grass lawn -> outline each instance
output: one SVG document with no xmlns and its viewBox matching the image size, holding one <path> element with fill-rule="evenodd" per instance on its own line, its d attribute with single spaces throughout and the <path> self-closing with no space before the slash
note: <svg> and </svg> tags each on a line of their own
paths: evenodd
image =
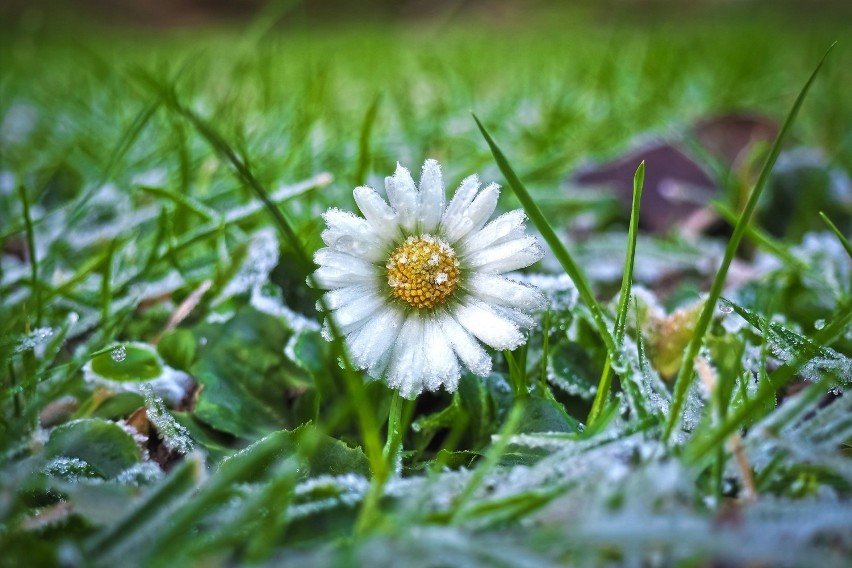
<svg viewBox="0 0 852 568">
<path fill-rule="evenodd" d="M 0 43 L 0 558 L 1 566 L 610 566 L 844 566 L 852 557 L 852 399 L 846 391 L 852 384 L 852 53 L 846 40 L 852 15 L 842 4 L 701 3 L 688 9 L 664 3 L 475 3 L 421 17 L 321 17 L 297 3 L 278 2 L 241 21 L 164 29 L 35 9 L 4 13 Z M 523 339 L 503 348 L 496 325 L 480 330 L 493 366 L 477 375 L 464 357 L 459 380 L 406 397 L 390 386 L 397 358 L 371 381 L 347 322 L 323 316 L 340 301 L 322 291 L 323 246 L 344 247 L 325 232 L 329 208 L 360 213 L 352 189 L 367 184 L 384 196 L 385 178 L 404 165 L 417 180 L 426 159 L 439 161 L 448 198 L 470 173 L 503 186 L 496 214 L 522 208 L 543 251 L 510 277 L 541 290 L 543 301 L 516 312 L 494 312 L 522 325 Z M 422 311 L 388 288 L 387 249 L 376 263 L 383 297 L 400 313 L 433 315 L 456 309 L 452 272 L 449 303 Z M 406 377 L 441 360 L 441 351 L 394 333 Z M 474 283 L 473 255 L 460 254 L 459 290 Z M 582 181 L 598 175 L 621 192 Z"/>
</svg>

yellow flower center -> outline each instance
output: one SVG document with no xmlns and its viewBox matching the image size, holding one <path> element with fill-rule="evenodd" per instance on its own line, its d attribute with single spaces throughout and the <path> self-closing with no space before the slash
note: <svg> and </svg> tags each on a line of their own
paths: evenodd
<svg viewBox="0 0 852 568">
<path fill-rule="evenodd" d="M 445 241 L 427 234 L 417 237 L 411 236 L 393 251 L 386 265 L 388 282 L 394 296 L 417 308 L 433 308 L 444 303 L 452 296 L 459 282 L 459 263 L 452 248 Z"/>
</svg>

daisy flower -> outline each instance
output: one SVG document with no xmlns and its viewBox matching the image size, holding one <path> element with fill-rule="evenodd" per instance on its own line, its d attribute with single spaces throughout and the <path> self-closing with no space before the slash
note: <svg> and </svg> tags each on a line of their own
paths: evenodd
<svg viewBox="0 0 852 568">
<path fill-rule="evenodd" d="M 346 342 L 353 362 L 375 379 L 383 378 L 405 398 L 413 398 L 423 390 L 457 390 L 462 364 L 479 376 L 488 375 L 492 361 L 480 342 L 498 350 L 512 350 L 527 341 L 522 329 L 535 324 L 528 312 L 543 307 L 546 299 L 536 288 L 504 277 L 504 273 L 529 266 L 544 255 L 534 236 L 525 233 L 525 215 L 521 209 L 506 213 L 489 222 L 498 200 L 499 186 L 492 183 L 482 189 L 476 174 L 464 179 L 447 205 L 440 166 L 434 159 L 425 161 L 418 188 L 407 169 L 398 164 L 395 174 L 384 180 L 389 205 L 373 188 L 364 186 L 354 189 L 354 197 L 364 217 L 333 208 L 323 214 L 327 228 L 321 235 L 327 247 L 318 250 L 313 258 L 319 267 L 313 275 L 314 285 L 324 290 L 327 306 Z M 330 340 L 327 321 L 324 334 Z"/>
</svg>

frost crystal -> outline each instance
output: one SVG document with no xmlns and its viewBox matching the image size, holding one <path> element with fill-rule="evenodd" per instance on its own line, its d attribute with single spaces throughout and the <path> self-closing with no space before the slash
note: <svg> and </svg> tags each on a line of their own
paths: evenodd
<svg viewBox="0 0 852 568">
<path fill-rule="evenodd" d="M 184 455 L 193 450 L 194 443 L 185 427 L 177 422 L 167 409 L 162 399 L 156 395 L 150 386 L 146 385 L 142 389 L 145 399 L 148 419 L 163 439 L 166 446 L 179 453 Z"/>
<path fill-rule="evenodd" d="M 28 350 L 33 350 L 46 344 L 54 334 L 56 332 L 53 328 L 47 327 L 42 327 L 33 330 L 21 339 L 15 349 L 15 353 L 21 353 Z"/>
</svg>

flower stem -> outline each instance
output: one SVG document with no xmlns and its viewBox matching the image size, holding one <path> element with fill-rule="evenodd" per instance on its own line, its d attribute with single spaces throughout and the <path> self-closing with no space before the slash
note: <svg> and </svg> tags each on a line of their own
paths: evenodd
<svg viewBox="0 0 852 568">
<path fill-rule="evenodd" d="M 379 503 L 383 494 L 384 485 L 395 470 L 397 457 L 401 448 L 402 434 L 401 420 L 403 405 L 403 400 L 398 390 L 394 389 L 390 405 L 388 417 L 387 438 L 383 451 L 384 467 L 378 471 L 374 471 L 370 488 L 364 499 L 356 525 L 355 534 L 365 534 L 378 525 L 379 509 Z"/>
<path fill-rule="evenodd" d="M 387 465 L 388 471 L 393 471 L 396 457 L 401 447 L 401 418 L 403 403 L 402 398 L 398 390 L 394 389 L 389 410 L 388 421 L 387 439 L 383 452 Z"/>
</svg>

